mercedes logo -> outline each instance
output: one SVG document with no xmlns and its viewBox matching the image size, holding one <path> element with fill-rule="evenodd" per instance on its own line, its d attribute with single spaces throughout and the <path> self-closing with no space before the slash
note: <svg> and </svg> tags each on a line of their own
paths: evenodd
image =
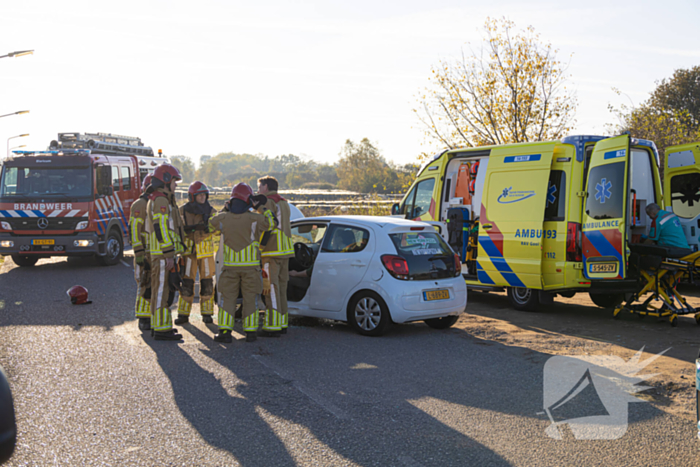
<svg viewBox="0 0 700 467">
<path fill-rule="evenodd" d="M 47 228 L 49 225 L 49 220 L 46 218 L 39 218 L 37 222 L 37 226 L 41 229 L 43 230 Z"/>
</svg>

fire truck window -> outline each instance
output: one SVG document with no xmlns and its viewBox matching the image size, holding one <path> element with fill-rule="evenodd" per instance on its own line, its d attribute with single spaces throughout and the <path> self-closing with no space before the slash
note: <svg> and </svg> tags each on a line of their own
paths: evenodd
<svg viewBox="0 0 700 467">
<path fill-rule="evenodd" d="M 112 181 L 113 189 L 115 192 L 120 190 L 120 181 L 119 168 L 115 166 L 112 166 Z"/>
<path fill-rule="evenodd" d="M 700 174 L 696 173 L 685 174 L 673 176 L 670 183 L 671 191 L 671 198 L 673 213 L 684 218 L 692 219 L 700 215 Z"/>
<path fill-rule="evenodd" d="M 561 221 L 565 220 L 566 197 L 566 172 L 559 170 L 553 170 L 550 174 L 545 212 L 544 221 Z"/>
<path fill-rule="evenodd" d="M 131 179 L 130 168 L 128 167 L 121 167 L 121 181 L 122 187 L 124 191 L 131 190 Z"/>
</svg>

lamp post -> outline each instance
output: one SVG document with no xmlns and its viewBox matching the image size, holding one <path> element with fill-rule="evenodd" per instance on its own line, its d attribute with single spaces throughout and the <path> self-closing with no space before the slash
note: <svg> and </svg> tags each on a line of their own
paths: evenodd
<svg viewBox="0 0 700 467">
<path fill-rule="evenodd" d="M 16 115 L 25 114 L 29 113 L 29 110 L 22 110 L 24 111 L 19 111 L 7 114 L 1 115 L 0 114 L 0 118 L 8 116 Z"/>
<path fill-rule="evenodd" d="M 0 58 L 11 57 L 19 57 L 21 56 L 33 54 L 34 50 L 25 50 L 23 51 L 17 51 L 9 53 L 5 55 L 0 56 Z"/>
<path fill-rule="evenodd" d="M 7 155 L 9 158 L 10 146 L 10 140 L 12 139 L 29 136 L 29 134 L 20 134 L 22 135 L 18 135 L 11 137 L 10 136 L 7 140 Z M 25 145 L 21 146 L 19 147 L 24 147 Z"/>
</svg>

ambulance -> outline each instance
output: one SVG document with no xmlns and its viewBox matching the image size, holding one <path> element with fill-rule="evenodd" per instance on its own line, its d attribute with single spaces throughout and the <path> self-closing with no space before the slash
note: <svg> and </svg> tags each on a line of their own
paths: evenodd
<svg viewBox="0 0 700 467">
<path fill-rule="evenodd" d="M 422 167 L 416 180 L 401 202 L 392 206 L 392 214 L 433 223 L 462 259 L 462 273 L 469 288 L 487 290 L 506 290 L 513 306 L 522 310 L 534 310 L 541 304 L 550 303 L 556 295 L 571 297 L 578 292 L 587 292 L 597 305 L 607 307 L 616 305 L 637 288 L 637 281 L 628 272 L 629 242 L 640 241 L 641 235 L 647 233 L 651 222 L 645 211 L 646 204 L 663 202 L 659 170 L 659 156 L 654 143 L 624 135 L 613 137 L 591 136 L 569 136 L 557 141 L 525 143 L 449 150 L 437 154 Z"/>
<path fill-rule="evenodd" d="M 700 142 L 686 144 L 667 148 L 664 169 L 664 209 L 677 215 L 680 221 L 690 248 L 697 252 L 700 247 L 699 237 L 700 233 Z"/>
</svg>

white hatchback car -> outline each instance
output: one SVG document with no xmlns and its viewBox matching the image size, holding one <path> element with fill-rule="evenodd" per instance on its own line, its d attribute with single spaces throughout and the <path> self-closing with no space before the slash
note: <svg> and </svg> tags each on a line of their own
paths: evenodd
<svg viewBox="0 0 700 467">
<path fill-rule="evenodd" d="M 290 280 L 288 290 L 288 308 L 289 314 L 346 321 L 361 335 L 382 336 L 391 322 L 404 323 L 424 320 L 431 328 L 442 329 L 452 326 L 465 309 L 467 302 L 467 288 L 461 273 L 460 259 L 430 224 L 388 217 L 354 216 L 329 216 L 298 219 L 292 222 L 292 238 L 295 245 L 295 258 L 290 259 Z"/>
</svg>

